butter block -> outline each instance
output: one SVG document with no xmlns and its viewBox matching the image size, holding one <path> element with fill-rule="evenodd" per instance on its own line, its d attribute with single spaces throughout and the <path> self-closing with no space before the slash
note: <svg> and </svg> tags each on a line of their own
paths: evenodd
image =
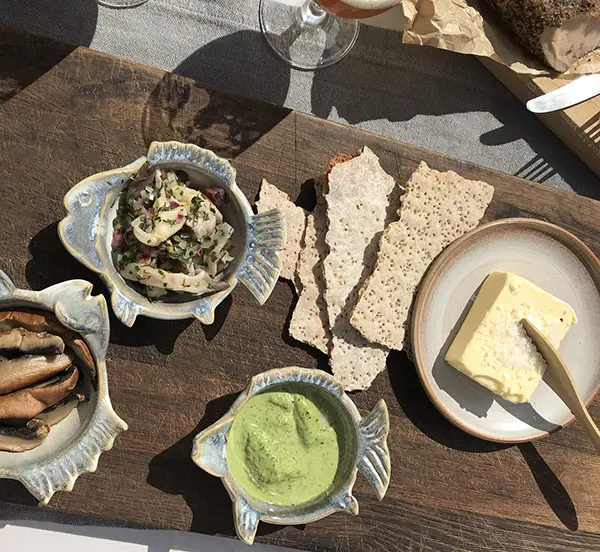
<svg viewBox="0 0 600 552">
<path fill-rule="evenodd" d="M 576 314 L 571 306 L 518 275 L 508 272 L 493 272 L 485 280 L 465 320 L 446 354 L 445 359 L 451 366 L 510 402 L 517 403 L 529 402 L 532 394 L 540 382 L 546 367 L 546 363 L 520 323 L 521 319 L 527 319 L 547 337 L 556 349 L 571 326 L 577 322 Z"/>
</svg>

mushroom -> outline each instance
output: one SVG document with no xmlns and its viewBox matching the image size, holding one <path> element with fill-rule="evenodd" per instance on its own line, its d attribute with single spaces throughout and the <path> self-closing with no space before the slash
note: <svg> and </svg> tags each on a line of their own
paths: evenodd
<svg viewBox="0 0 600 552">
<path fill-rule="evenodd" d="M 0 350 L 17 351 L 28 354 L 35 353 L 60 354 L 64 352 L 65 344 L 61 337 L 45 332 L 32 332 L 24 328 L 16 328 L 0 333 Z"/>
<path fill-rule="evenodd" d="M 6 360 L 0 363 L 0 395 L 6 394 L 32 385 L 45 380 L 63 371 L 71 365 L 74 358 L 74 354 L 70 352 L 68 353 L 55 356 L 23 356 L 15 358 L 11 360 Z"/>
<path fill-rule="evenodd" d="M 15 328 L 23 328 L 32 332 L 36 332 L 49 333 L 61 337 L 68 347 L 72 349 L 84 366 L 90 370 L 93 377 L 96 372 L 94 360 L 88 347 L 84 340 L 75 332 L 67 328 L 61 324 L 54 314 L 44 311 L 24 311 L 8 311 L 0 312 L 0 332 L 5 332 Z"/>
<path fill-rule="evenodd" d="M 43 422 L 49 426 L 53 426 L 66 418 L 69 413 L 81 403 L 87 400 L 86 396 L 80 393 L 72 393 L 65 399 L 45 410 L 33 419 Z"/>
<path fill-rule="evenodd" d="M 22 389 L 6 395 L 0 396 L 0 422 L 6 425 L 17 426 L 24 424 L 29 420 L 35 417 L 49 407 L 61 401 L 70 394 L 77 384 L 79 372 L 77 368 L 71 367 L 60 377 L 27 389 Z"/>
<path fill-rule="evenodd" d="M 0 450 L 11 452 L 23 452 L 37 447 L 44 441 L 50 430 L 50 426 L 42 420 L 36 419 L 32 419 L 24 426 L 20 427 L 0 426 Z"/>
<path fill-rule="evenodd" d="M 81 337 L 77 336 L 68 342 L 68 347 L 74 352 L 77 357 L 90 372 L 92 376 L 95 376 L 96 372 L 95 362 L 92 354 L 89 348 L 84 340 Z"/>
<path fill-rule="evenodd" d="M 54 314 L 44 311 L 35 311 L 23 310 L 21 311 L 6 311 L 0 312 L 0 332 L 4 332 L 12 329 L 21 327 L 33 332 L 45 332 L 57 335 L 66 340 L 71 339 L 75 336 L 75 332 L 64 327 L 58 320 Z"/>
</svg>

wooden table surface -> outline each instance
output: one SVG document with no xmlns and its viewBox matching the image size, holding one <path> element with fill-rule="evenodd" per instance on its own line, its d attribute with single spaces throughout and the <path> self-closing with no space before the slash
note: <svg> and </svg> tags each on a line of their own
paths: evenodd
<svg viewBox="0 0 600 552">
<path fill-rule="evenodd" d="M 0 180 L 1 202 L 0 265 L 18 286 L 39 289 L 73 277 L 92 280 L 98 293 L 106 293 L 96 276 L 73 260 L 61 246 L 55 227 L 63 215 L 62 197 L 71 186 L 90 174 L 127 163 L 142 154 L 152 140 L 175 139 L 197 143 L 233 160 L 242 190 L 253 200 L 263 176 L 310 207 L 312 179 L 322 174 L 330 157 L 368 144 L 381 158 L 384 169 L 404 181 L 422 158 L 436 169 L 451 169 L 494 185 L 497 193 L 485 217 L 532 216 L 555 222 L 577 234 L 600 255 L 600 203 L 587 199 L 279 107 L 233 97 L 173 75 L 80 48 L 75 48 L 7 29 L 0 29 Z M 259 541 L 311 550 L 436 551 L 600 551 L 600 460 L 576 423 L 539 442 L 508 447 L 472 438 L 446 421 L 428 401 L 413 366 L 402 353 L 389 356 L 388 368 L 368 391 L 353 396 L 363 414 L 383 396 L 389 406 L 391 421 L 392 480 L 386 499 L 380 503 L 360 476 L 356 490 L 361 512 L 359 517 L 338 514 L 302 527 L 259 526 Z M 291 286 L 280 282 L 265 307 L 259 308 L 242 285 L 218 311 L 217 322 L 209 328 L 192 321 L 168 322 L 140 318 L 131 330 L 113 319 L 108 364 L 110 390 L 115 409 L 131 426 L 101 458 L 97 472 L 80 477 L 72 493 L 57 493 L 48 507 L 57 510 L 105 517 L 144 525 L 234 536 L 230 501 L 219 480 L 202 472 L 190 460 L 192 437 L 223 414 L 253 374 L 270 368 L 292 365 L 326 368 L 327 358 L 287 337 L 286 329 L 294 299 Z M 0 499 L 33 505 L 35 501 L 17 481 L 0 481 Z M 591 404 L 591 415 L 600 420 L 600 399 Z"/>
</svg>

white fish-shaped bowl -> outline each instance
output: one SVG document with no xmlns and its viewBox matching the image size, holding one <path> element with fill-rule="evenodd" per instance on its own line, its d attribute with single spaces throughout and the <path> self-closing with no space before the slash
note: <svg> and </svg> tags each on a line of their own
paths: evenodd
<svg viewBox="0 0 600 552">
<path fill-rule="evenodd" d="M 173 142 L 153 142 L 145 156 L 124 167 L 90 176 L 73 187 L 65 196 L 64 200 L 67 216 L 59 224 L 58 230 L 61 241 L 70 254 L 87 267 L 100 275 L 110 292 L 112 308 L 118 318 L 129 327 L 133 325 L 138 315 L 170 320 L 195 317 L 203 324 L 213 324 L 216 307 L 232 292 L 238 281 L 242 282 L 262 305 L 266 301 L 273 289 L 281 271 L 280 253 L 285 246 L 286 235 L 284 215 L 276 209 L 255 216 L 248 201 L 236 183 L 236 171 L 228 161 L 199 146 Z M 126 282 L 114 266 L 112 250 L 113 222 L 116 215 L 120 197 L 127 187 L 128 181 L 147 161 L 152 168 L 183 170 L 189 175 L 192 187 L 200 190 L 216 185 L 225 189 L 225 202 L 220 206 L 224 219 L 234 228 L 232 254 L 234 261 L 227 267 L 224 280 L 229 287 L 201 297 L 186 295 L 151 301 Z"/>
<path fill-rule="evenodd" d="M 318 520 L 338 511 L 358 515 L 359 505 L 352 492 L 359 470 L 374 489 L 379 500 L 383 499 L 390 481 L 391 464 L 387 440 L 389 429 L 389 418 L 386 403 L 381 399 L 366 418 L 362 419 L 354 403 L 344 391 L 343 385 L 323 371 L 294 367 L 269 370 L 253 377 L 249 385 L 237 398 L 227 413 L 218 421 L 198 434 L 193 443 L 192 460 L 209 474 L 221 478 L 232 500 L 236 531 L 240 539 L 252 545 L 260 521 L 284 525 L 304 524 Z M 339 464 L 345 472 L 337 474 L 333 486 L 325 495 L 298 506 L 279 506 L 259 501 L 248 493 L 234 478 L 229 468 L 227 458 L 227 446 L 228 434 L 238 412 L 251 397 L 268 389 L 283 384 L 307 384 L 322 394 L 324 399 L 337 410 L 346 444 L 346 457 Z"/>
<path fill-rule="evenodd" d="M 0 271 L 0 311 L 24 308 L 51 311 L 63 326 L 81 335 L 90 349 L 95 361 L 96 371 L 95 384 L 91 386 L 89 400 L 71 411 L 67 417 L 54 426 L 43 442 L 36 448 L 22 452 L 0 452 L 0 478 L 19 480 L 36 499 L 47 504 L 56 491 L 71 491 L 78 477 L 83 473 L 96 471 L 100 454 L 112 448 L 115 438 L 122 432 L 127 430 L 128 426 L 114 411 L 109 397 L 106 366 L 105 362 L 109 339 L 109 314 L 104 296 L 91 296 L 92 284 L 82 280 L 73 280 L 60 283 L 40 291 L 18 290 L 4 272 Z"/>
</svg>

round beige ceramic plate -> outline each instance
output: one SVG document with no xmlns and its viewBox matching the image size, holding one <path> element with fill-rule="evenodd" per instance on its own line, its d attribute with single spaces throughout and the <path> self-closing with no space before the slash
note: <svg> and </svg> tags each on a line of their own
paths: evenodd
<svg viewBox="0 0 600 552">
<path fill-rule="evenodd" d="M 490 272 L 497 271 L 513 272 L 531 281 L 550 293 L 569 303 L 577 313 L 578 323 L 571 327 L 560 347 L 560 352 L 571 372 L 580 394 L 586 403 L 594 397 L 600 383 L 600 262 L 582 242 L 570 233 L 554 225 L 537 220 L 512 218 L 482 225 L 451 244 L 434 262 L 424 278 L 415 302 L 412 321 L 412 336 L 413 354 L 422 383 L 434 404 L 455 425 L 476 436 L 498 442 L 522 442 L 542 437 L 573 420 L 571 412 L 543 381 L 533 394 L 531 403 L 516 405 L 506 401 L 452 368 L 443 358 L 464 319 L 480 286 Z"/>
</svg>

